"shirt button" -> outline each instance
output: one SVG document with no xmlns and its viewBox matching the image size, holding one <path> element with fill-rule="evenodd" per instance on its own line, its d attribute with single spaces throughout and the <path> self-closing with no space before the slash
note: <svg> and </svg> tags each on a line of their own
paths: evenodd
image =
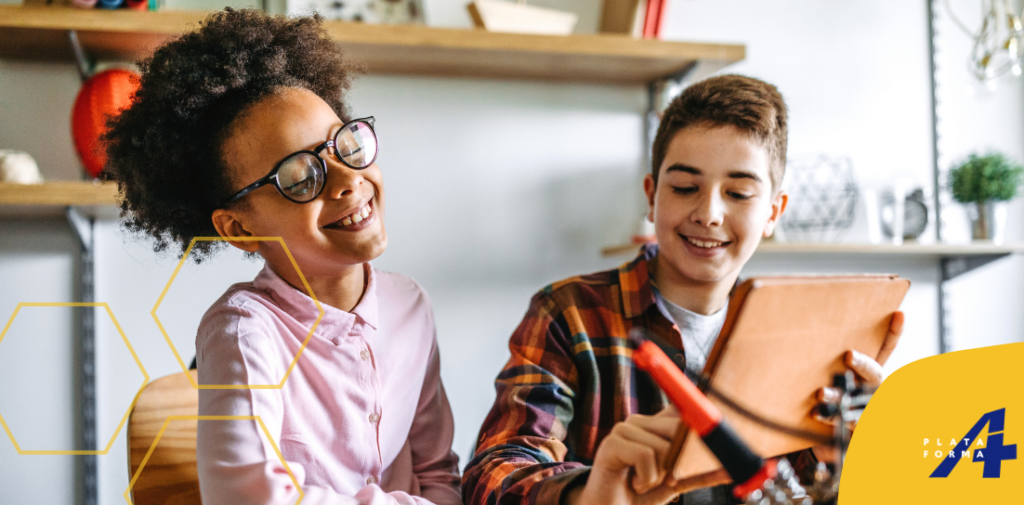
<svg viewBox="0 0 1024 505">
<path fill-rule="evenodd" d="M 369 421 L 372 423 L 376 423 L 379 419 L 379 414 L 375 413 L 373 413 L 369 415 Z"/>
<path fill-rule="evenodd" d="M 370 484 L 376 484 L 377 482 L 377 478 L 373 476 L 371 476 L 366 479 L 366 483 L 369 485 Z"/>
<path fill-rule="evenodd" d="M 365 361 L 369 359 L 370 355 L 368 351 L 366 350 L 362 350 L 360 353 L 360 358 Z"/>
</svg>

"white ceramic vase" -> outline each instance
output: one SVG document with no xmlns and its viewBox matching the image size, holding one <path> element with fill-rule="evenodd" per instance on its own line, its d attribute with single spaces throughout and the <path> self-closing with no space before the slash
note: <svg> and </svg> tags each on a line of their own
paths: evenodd
<svg viewBox="0 0 1024 505">
<path fill-rule="evenodd" d="M 1004 240 L 1007 211 L 1007 202 L 990 200 L 983 202 L 974 202 L 965 204 L 972 228 L 972 238 L 976 241 L 989 241 L 995 244 L 1002 244 Z"/>
</svg>

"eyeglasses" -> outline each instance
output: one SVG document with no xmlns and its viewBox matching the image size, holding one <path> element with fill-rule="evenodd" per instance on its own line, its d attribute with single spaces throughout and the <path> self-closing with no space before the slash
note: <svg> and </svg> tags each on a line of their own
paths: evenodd
<svg viewBox="0 0 1024 505">
<path fill-rule="evenodd" d="M 283 196 L 296 203 L 307 203 L 318 197 L 325 187 L 326 179 L 326 161 L 319 155 L 324 149 L 333 148 L 335 158 L 350 168 L 360 170 L 370 166 L 375 160 L 378 153 L 378 144 L 374 129 L 375 118 L 371 116 L 353 120 L 343 125 L 332 139 L 320 144 L 312 150 L 304 150 L 293 153 L 278 162 L 268 175 L 237 192 L 224 202 L 225 206 L 267 184 L 273 184 Z"/>
</svg>

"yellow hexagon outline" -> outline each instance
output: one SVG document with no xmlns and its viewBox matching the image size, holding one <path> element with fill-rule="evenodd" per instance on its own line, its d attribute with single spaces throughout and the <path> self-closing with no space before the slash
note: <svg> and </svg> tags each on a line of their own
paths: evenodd
<svg viewBox="0 0 1024 505">
<path fill-rule="evenodd" d="M 194 237 L 182 256 L 171 277 L 151 311 L 152 316 L 182 369 L 185 373 L 194 389 L 282 389 L 297 363 L 298 359 L 304 351 L 314 332 L 324 316 L 325 311 L 317 299 L 282 237 L 218 237 Z M 280 243 L 283 249 L 299 276 L 308 294 L 313 301 L 318 310 L 318 315 L 305 339 L 287 369 L 279 384 L 207 384 L 201 385 L 196 382 L 188 372 L 188 368 L 179 354 L 156 313 L 177 275 L 187 259 L 190 252 L 198 241 L 274 241 Z"/>
<path fill-rule="evenodd" d="M 283 464 L 284 468 L 295 486 L 299 496 L 294 505 L 299 505 L 304 498 L 304 493 L 266 426 L 259 415 L 245 416 L 192 415 L 170 415 L 166 419 L 131 480 L 123 496 L 129 505 L 134 505 L 131 496 L 132 489 L 171 421 L 180 420 L 213 420 L 220 421 L 243 420 L 255 420 L 263 431 L 275 453 Z"/>
<path fill-rule="evenodd" d="M 141 393 L 150 380 L 149 376 L 110 308 L 106 302 L 23 302 L 18 304 L 0 335 L 0 343 L 2 341 L 18 313 L 22 307 L 103 307 L 111 319 L 144 377 L 143 382 L 104 450 L 23 450 L 17 442 L 12 432 L 0 414 L 0 422 L 19 455 L 106 455 L 109 451 L 132 411 Z"/>
</svg>

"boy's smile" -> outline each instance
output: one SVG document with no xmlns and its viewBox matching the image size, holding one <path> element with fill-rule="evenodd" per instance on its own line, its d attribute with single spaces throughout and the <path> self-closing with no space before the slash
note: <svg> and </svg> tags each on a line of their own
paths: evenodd
<svg viewBox="0 0 1024 505">
<path fill-rule="evenodd" d="M 668 145 L 657 182 L 648 174 L 644 184 L 649 204 L 649 218 L 655 225 L 659 251 L 655 266 L 656 280 L 664 296 L 697 313 L 711 314 L 724 306 L 728 293 L 744 265 L 756 249 L 761 238 L 770 236 L 785 206 L 786 194 L 773 191 L 769 170 L 770 164 L 767 148 L 734 126 L 693 126 L 678 131 Z"/>
</svg>

